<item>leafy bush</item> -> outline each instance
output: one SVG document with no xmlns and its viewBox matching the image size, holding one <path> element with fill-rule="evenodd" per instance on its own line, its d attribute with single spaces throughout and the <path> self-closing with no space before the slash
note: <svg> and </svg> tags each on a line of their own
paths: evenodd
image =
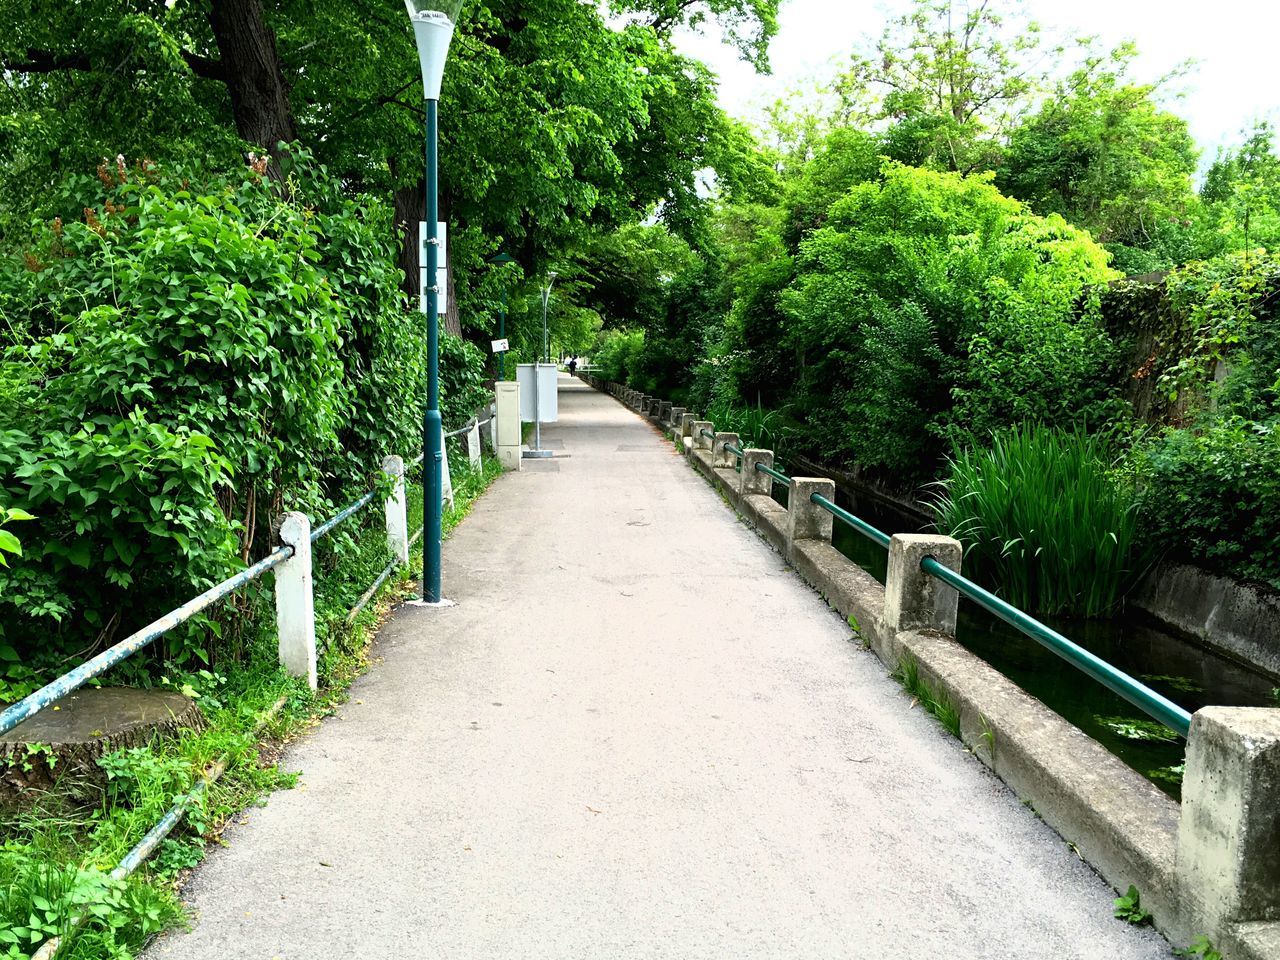
<svg viewBox="0 0 1280 960">
<path fill-rule="evenodd" d="M 1110 472 L 1101 443 L 1078 428 L 1072 431 L 1027 425 L 996 434 L 989 449 L 964 450 L 953 459 L 935 507 L 937 528 L 965 544 L 964 567 L 967 575 L 1025 610 L 1047 614 L 1067 614 L 1091 617 L 1109 614 L 1148 565 L 1148 555 L 1139 542 L 1139 515 L 1134 492 Z"/>
<path fill-rule="evenodd" d="M 418 447 L 426 361 L 420 318 L 402 304 L 387 207 L 374 201 L 344 199 L 335 184 L 302 156 L 292 163 L 288 196 L 249 172 L 203 181 L 147 166 L 111 165 L 67 185 L 84 217 L 33 225 L 31 243 L 0 263 L 0 307 L 7 323 L 0 375 L 5 401 L 0 409 L 0 499 L 39 517 L 24 529 L 24 563 L 0 572 L 0 628 L 28 663 L 105 643 L 191 596 L 270 549 L 272 518 L 289 508 L 321 518 L 374 470 L 383 455 Z M 446 387 L 469 414 L 483 363 L 477 351 L 442 337 Z M 166 637 L 170 657 L 209 656 L 214 623 Z"/>
<path fill-rule="evenodd" d="M 1105 418 L 1108 408 L 1107 382 L 1111 360 L 1106 335 L 1080 307 L 1088 287 L 1110 277 L 1103 248 L 1058 217 L 1035 217 L 1019 202 L 1000 195 L 985 176 L 967 177 L 888 164 L 880 181 L 857 184 L 831 206 L 825 224 L 801 243 L 795 279 L 781 300 L 787 321 L 772 331 L 799 360 L 799 380 L 791 395 L 796 419 L 815 425 L 820 455 L 875 468 L 895 480 L 914 482 L 930 477 L 946 448 L 945 438 L 967 441 L 1026 418 L 1053 419 L 1084 401 L 1095 419 Z M 1034 391 L 1009 381 L 1012 376 L 1036 381 Z M 839 407 L 830 404 L 833 386 L 838 390 Z"/>
<path fill-rule="evenodd" d="M 631 373 L 643 350 L 645 341 L 644 330 L 609 330 L 600 334 L 600 341 L 592 359 L 594 364 L 599 367 L 598 374 L 605 380 L 623 383 L 630 382 Z"/>
<path fill-rule="evenodd" d="M 1227 417 L 1204 428 L 1171 430 L 1146 447 L 1142 502 L 1144 523 L 1154 541 L 1179 560 L 1199 564 L 1219 573 L 1260 581 L 1280 590 L 1280 566 L 1274 550 L 1280 539 L 1280 421 L 1265 424 L 1238 417 Z"/>
</svg>

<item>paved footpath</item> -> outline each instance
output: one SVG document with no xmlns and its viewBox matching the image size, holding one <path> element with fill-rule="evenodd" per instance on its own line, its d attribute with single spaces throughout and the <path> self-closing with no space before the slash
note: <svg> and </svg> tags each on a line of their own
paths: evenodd
<svg viewBox="0 0 1280 960">
<path fill-rule="evenodd" d="M 1167 958 L 1164 940 L 1111 918 L 1113 892 L 1060 839 L 902 693 L 873 654 L 850 642 L 848 629 L 647 425 L 612 399 L 562 378 L 560 423 L 542 433 L 558 456 L 501 478 L 445 546 L 445 589 L 455 609 L 401 608 L 379 634 L 375 663 L 339 714 L 287 750 L 283 766 L 302 771 L 301 785 L 244 816 L 186 886 L 193 930 L 161 938 L 148 957 L 244 960 L 355 958 L 530 958 L 534 960 L 821 958 L 1053 958 Z"/>
</svg>

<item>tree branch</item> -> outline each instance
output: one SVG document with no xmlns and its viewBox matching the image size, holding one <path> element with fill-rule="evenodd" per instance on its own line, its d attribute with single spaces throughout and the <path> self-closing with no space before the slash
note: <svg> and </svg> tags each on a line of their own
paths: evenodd
<svg viewBox="0 0 1280 960">
<path fill-rule="evenodd" d="M 0 63 L 0 68 L 14 73 L 35 74 L 53 73 L 65 70 L 72 70 L 88 72 L 95 68 L 88 54 L 80 52 L 57 54 L 51 51 L 31 48 L 26 51 L 26 61 L 7 61 Z M 182 57 L 192 72 L 198 76 L 225 82 L 226 78 L 221 61 L 183 50 Z"/>
</svg>

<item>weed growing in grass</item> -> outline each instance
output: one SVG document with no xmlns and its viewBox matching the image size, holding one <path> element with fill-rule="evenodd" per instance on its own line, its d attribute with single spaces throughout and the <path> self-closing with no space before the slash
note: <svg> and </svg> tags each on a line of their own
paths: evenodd
<svg viewBox="0 0 1280 960">
<path fill-rule="evenodd" d="M 1114 916 L 1134 925 L 1144 925 L 1151 921 L 1151 914 L 1141 907 L 1140 894 L 1135 885 L 1130 885 L 1126 894 L 1114 900 Z"/>
<path fill-rule="evenodd" d="M 994 762 L 996 754 L 996 738 L 995 731 L 988 718 L 984 715 L 980 713 L 979 718 L 982 729 L 981 738 L 987 745 L 990 759 Z"/>
<path fill-rule="evenodd" d="M 959 711 L 945 695 L 935 693 L 931 687 L 920 677 L 918 662 L 912 656 L 904 655 L 893 675 L 910 695 L 938 720 L 943 727 L 957 739 L 961 739 L 961 727 Z"/>
</svg>

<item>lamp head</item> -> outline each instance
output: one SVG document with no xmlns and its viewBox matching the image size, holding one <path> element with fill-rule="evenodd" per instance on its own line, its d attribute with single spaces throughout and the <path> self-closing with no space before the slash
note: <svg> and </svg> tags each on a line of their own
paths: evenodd
<svg viewBox="0 0 1280 960">
<path fill-rule="evenodd" d="M 412 23 L 421 66 L 425 100 L 439 100 L 445 63 L 454 29 L 461 11 L 462 0 L 404 0 Z"/>
<path fill-rule="evenodd" d="M 490 264 L 500 265 L 515 262 L 513 257 L 512 257 L 504 251 L 496 254 L 486 260 Z"/>
</svg>

